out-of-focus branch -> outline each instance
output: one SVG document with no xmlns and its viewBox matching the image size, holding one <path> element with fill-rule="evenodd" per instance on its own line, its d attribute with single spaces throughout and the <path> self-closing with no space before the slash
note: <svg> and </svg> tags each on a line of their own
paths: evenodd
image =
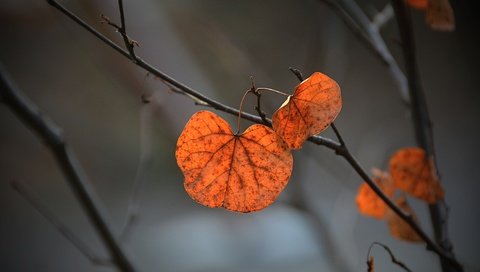
<svg viewBox="0 0 480 272">
<path fill-rule="evenodd" d="M 379 12 L 372 22 L 354 0 L 317 0 L 326 4 L 335 11 L 344 22 L 351 30 L 381 61 L 388 66 L 391 75 L 398 85 L 401 97 L 405 103 L 409 103 L 408 83 L 406 78 L 387 46 L 380 33 L 380 27 L 388 21 L 392 16 L 392 9 L 390 5 L 386 6 L 383 11 Z"/>
<path fill-rule="evenodd" d="M 133 183 L 129 201 L 126 220 L 120 235 L 120 241 L 125 241 L 133 230 L 137 222 L 138 222 L 140 202 L 140 195 L 144 182 L 146 171 L 152 166 L 152 130 L 151 132 L 152 111 L 149 100 L 146 100 L 143 105 L 140 111 L 139 124 L 140 122 L 140 148 L 140 152 L 138 164 Z"/>
<path fill-rule="evenodd" d="M 90 182 L 84 173 L 73 151 L 66 142 L 63 136 L 61 129 L 51 122 L 49 118 L 43 113 L 32 103 L 22 96 L 19 90 L 1 66 L 0 69 L 0 96 L 3 102 L 29 129 L 33 130 L 49 149 L 53 155 L 77 199 L 81 204 L 109 252 L 113 261 L 122 272 L 131 272 L 136 270 L 113 234 L 112 228 L 108 222 L 107 212 L 97 196 Z"/>
<path fill-rule="evenodd" d="M 12 188 L 30 204 L 31 204 L 33 208 L 53 225 L 57 230 L 61 234 L 73 245 L 88 259 L 94 264 L 98 265 L 107 266 L 112 265 L 111 261 L 102 259 L 96 256 L 90 248 L 67 227 L 39 200 L 37 196 L 21 183 L 17 181 L 13 181 L 10 183 Z"/>
<path fill-rule="evenodd" d="M 426 154 L 435 161 L 435 153 L 432 126 L 426 101 L 416 57 L 416 51 L 410 12 L 408 8 L 403 0 L 392 0 L 403 48 L 403 53 L 405 60 L 406 72 L 408 79 L 409 94 L 411 99 L 410 108 L 416 138 L 418 146 L 425 150 Z M 448 218 L 445 206 L 438 202 L 429 206 L 430 215 L 436 241 L 449 258 L 440 258 L 443 272 L 456 271 L 463 271 L 462 267 L 455 257 L 453 250 L 453 246 L 450 240 L 448 230 Z"/>
</svg>

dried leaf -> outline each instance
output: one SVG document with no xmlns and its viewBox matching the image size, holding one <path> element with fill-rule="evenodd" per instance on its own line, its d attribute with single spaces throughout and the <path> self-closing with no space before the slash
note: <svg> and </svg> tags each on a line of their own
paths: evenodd
<svg viewBox="0 0 480 272">
<path fill-rule="evenodd" d="M 177 142 L 176 155 L 177 162 L 185 177 L 184 186 L 188 194 L 196 201 L 203 205 L 210 207 L 223 207 L 229 210 L 241 212 L 249 212 L 263 209 L 269 205 L 275 200 L 286 185 L 291 174 L 293 163 L 291 152 L 279 136 L 271 129 L 265 126 L 256 124 L 251 126 L 241 135 L 234 135 L 228 123 L 216 114 L 208 111 L 200 111 L 193 115 L 186 125 Z"/>
<path fill-rule="evenodd" d="M 435 167 L 432 159 L 428 159 L 424 150 L 416 147 L 399 149 L 391 158 L 389 163 L 390 173 L 396 187 L 412 195 L 413 196 L 423 200 L 430 204 L 436 203 L 436 202 L 444 197 L 444 191 L 438 180 Z"/>
<path fill-rule="evenodd" d="M 373 217 L 377 219 L 381 219 L 384 218 L 387 208 L 386 204 L 383 201 L 368 185 L 368 184 L 364 182 L 360 186 L 356 198 L 356 203 L 360 213 L 364 215 Z M 373 180 L 379 187 L 388 197 L 392 197 L 394 191 L 393 182 L 389 174 L 378 169 L 372 169 L 373 176 Z"/>
<path fill-rule="evenodd" d="M 426 10 L 426 21 L 429 26 L 434 30 L 439 31 L 453 31 L 455 28 L 455 19 L 454 15 L 453 10 L 448 0 L 429 0 L 428 6 Z"/>
<path fill-rule="evenodd" d="M 296 88 L 293 95 L 289 96 L 283 104 L 274 114 L 272 120 L 273 124 L 273 128 L 283 139 L 291 149 L 299 149 L 307 138 L 311 136 L 319 133 L 327 128 L 340 112 L 342 104 L 340 88 L 334 80 L 320 72 L 316 72 L 299 84 Z"/>
<path fill-rule="evenodd" d="M 423 242 L 423 239 L 401 218 L 390 209 L 389 208 L 386 217 L 388 226 L 390 231 L 390 234 L 394 237 L 404 241 L 413 242 Z M 419 222 L 417 217 L 413 210 L 409 205 L 406 199 L 405 195 L 402 194 L 396 201 L 396 205 L 400 208 L 405 212 L 411 215 L 414 221 L 419 225 Z"/>
</svg>

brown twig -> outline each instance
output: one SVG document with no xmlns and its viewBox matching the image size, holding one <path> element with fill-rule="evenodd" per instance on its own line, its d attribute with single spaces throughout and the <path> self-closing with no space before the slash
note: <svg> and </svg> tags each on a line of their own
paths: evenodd
<svg viewBox="0 0 480 272">
<path fill-rule="evenodd" d="M 416 51 L 410 14 L 409 9 L 402 0 L 394 0 L 392 1 L 402 42 L 403 53 L 405 60 L 406 72 L 408 80 L 409 93 L 411 99 L 410 108 L 416 139 L 418 146 L 425 150 L 426 154 L 435 161 L 435 153 L 433 137 L 432 124 L 430 119 L 424 91 L 421 82 L 420 74 L 416 57 Z M 441 264 L 443 272 L 456 271 L 464 271 L 461 265 L 455 258 L 453 251 L 453 247 L 448 234 L 448 219 L 447 211 L 443 208 L 441 203 L 429 205 L 430 215 L 436 241 L 445 253 L 448 258 L 441 258 Z"/>
<path fill-rule="evenodd" d="M 49 118 L 23 96 L 5 71 L 0 66 L 0 95 L 7 106 L 23 123 L 33 130 L 49 149 L 55 158 L 59 166 L 66 178 L 73 192 L 84 209 L 109 252 L 113 261 L 121 271 L 130 272 L 136 270 L 118 242 L 114 234 L 110 225 L 106 211 L 96 194 L 90 182 L 84 173 L 74 153 L 65 140 L 62 132 L 60 128 L 52 123 Z"/>
<path fill-rule="evenodd" d="M 123 2 L 122 0 L 118 0 L 118 4 L 120 16 L 121 25 L 119 26 L 115 23 L 111 21 L 108 17 L 102 14 L 101 17 L 104 20 L 101 22 L 104 22 L 111 26 L 115 28 L 118 33 L 122 36 L 126 49 L 127 48 L 130 57 L 133 62 L 136 62 L 137 58 L 133 48 L 136 46 L 140 46 L 138 42 L 132 39 L 127 35 L 125 19 L 124 11 L 123 6 Z"/>
</svg>

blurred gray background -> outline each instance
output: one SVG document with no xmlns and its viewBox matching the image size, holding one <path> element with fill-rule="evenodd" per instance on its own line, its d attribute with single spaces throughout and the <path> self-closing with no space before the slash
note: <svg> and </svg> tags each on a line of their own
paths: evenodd
<svg viewBox="0 0 480 272">
<path fill-rule="evenodd" d="M 203 109 L 184 96 L 172 93 L 162 83 L 131 63 L 41 0 L 5 0 L 0 2 L 0 61 L 26 95 L 61 127 L 110 214 L 117 232 L 124 223 L 140 157 L 143 157 L 138 220 L 123 243 L 142 271 L 364 271 L 368 247 L 374 241 L 385 243 L 414 271 L 440 271 L 438 258 L 421 245 L 402 242 L 390 237 L 385 223 L 358 215 L 354 196 L 361 180 L 344 161 L 325 148 L 308 143 L 302 150 L 294 152 L 295 162 L 293 177 L 278 201 L 261 212 L 241 214 L 199 206 L 184 193 L 182 175 L 176 165 L 174 154 L 176 139 L 193 112 Z M 388 158 L 396 149 L 415 144 L 411 122 L 396 85 L 387 69 L 326 5 L 319 1 L 221 1 L 125 0 L 124 4 L 129 35 L 140 43 L 138 55 L 174 78 L 228 105 L 237 106 L 243 93 L 250 85 L 250 76 L 254 76 L 258 85 L 290 92 L 298 82 L 287 67 L 297 67 L 307 76 L 316 70 L 332 76 L 342 87 L 344 107 L 336 122 L 352 152 L 366 170 L 375 167 L 386 168 Z M 419 63 L 433 122 L 439 167 L 451 212 L 449 227 L 457 256 L 468 271 L 479 271 L 480 219 L 480 173 L 477 168 L 480 136 L 479 24 L 470 1 L 452 1 L 458 24 L 454 33 L 433 32 L 426 26 L 422 12 L 413 11 Z M 12 180 L 20 182 L 34 192 L 53 213 L 100 257 L 108 255 L 67 185 L 52 156 L 39 139 L 4 106 L 0 104 L 0 271 L 117 271 L 113 267 L 95 266 L 9 185 Z M 106 35 L 121 44 L 121 40 L 112 28 L 99 22 L 102 13 L 118 23 L 117 1 L 66 0 L 61 2 Z M 402 60 L 396 25 L 393 19 L 381 31 L 397 59 Z M 382 250 L 373 249 L 378 271 L 400 271 Z M 426 205 L 411 199 L 424 229 L 432 233 Z M 369 16 L 382 9 L 386 1 L 357 1 Z M 284 98 L 266 94 L 263 99 L 266 112 L 270 115 Z M 299 210 L 290 204 L 296 201 L 308 207 L 308 211 Z M 141 94 L 149 95 L 152 102 L 146 105 L 141 103 Z M 233 124 L 235 117 L 217 112 Z M 253 99 L 244 108 L 253 113 Z M 328 129 L 323 135 L 334 137 Z"/>
</svg>

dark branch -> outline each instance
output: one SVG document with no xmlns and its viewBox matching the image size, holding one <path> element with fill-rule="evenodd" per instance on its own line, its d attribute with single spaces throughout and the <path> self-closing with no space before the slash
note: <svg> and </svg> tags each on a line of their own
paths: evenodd
<svg viewBox="0 0 480 272">
<path fill-rule="evenodd" d="M 433 132 L 425 95 L 421 82 L 420 74 L 417 62 L 414 38 L 409 9 L 403 0 L 394 0 L 392 1 L 402 42 L 410 97 L 410 109 L 416 138 L 418 146 L 425 150 L 426 154 L 435 161 L 435 156 L 433 136 Z M 455 258 L 453 251 L 453 247 L 449 237 L 447 225 L 448 219 L 447 211 L 442 206 L 440 202 L 429 206 L 430 215 L 436 242 L 439 244 L 446 256 L 442 256 L 441 263 L 443 272 L 452 271 L 464 271 L 461 265 Z"/>
<path fill-rule="evenodd" d="M 340 143 L 340 145 L 344 147 L 346 146 L 344 141 L 340 133 L 333 122 L 332 121 L 331 125 L 330 125 L 334 132 L 337 138 Z"/>
<path fill-rule="evenodd" d="M 98 265 L 107 266 L 112 265 L 111 261 L 102 259 L 96 256 L 90 248 L 67 227 L 39 200 L 37 196 L 21 183 L 17 181 L 11 181 L 10 185 L 14 190 L 28 202 L 31 206 L 57 229 L 71 244 L 75 246 L 80 253 L 81 253 L 94 264 Z"/>
<path fill-rule="evenodd" d="M 0 67 L 0 95 L 7 106 L 27 127 L 35 132 L 51 151 L 77 199 L 83 207 L 109 252 L 113 261 L 122 271 L 126 272 L 135 271 L 134 267 L 115 238 L 111 227 L 107 220 L 108 216 L 104 207 L 98 198 L 90 182 L 87 178 L 80 166 L 73 151 L 66 142 L 63 136 L 61 129 L 52 123 L 48 117 L 44 114 L 33 104 L 20 94 L 19 90 L 3 69 L 3 67 Z"/>
</svg>

